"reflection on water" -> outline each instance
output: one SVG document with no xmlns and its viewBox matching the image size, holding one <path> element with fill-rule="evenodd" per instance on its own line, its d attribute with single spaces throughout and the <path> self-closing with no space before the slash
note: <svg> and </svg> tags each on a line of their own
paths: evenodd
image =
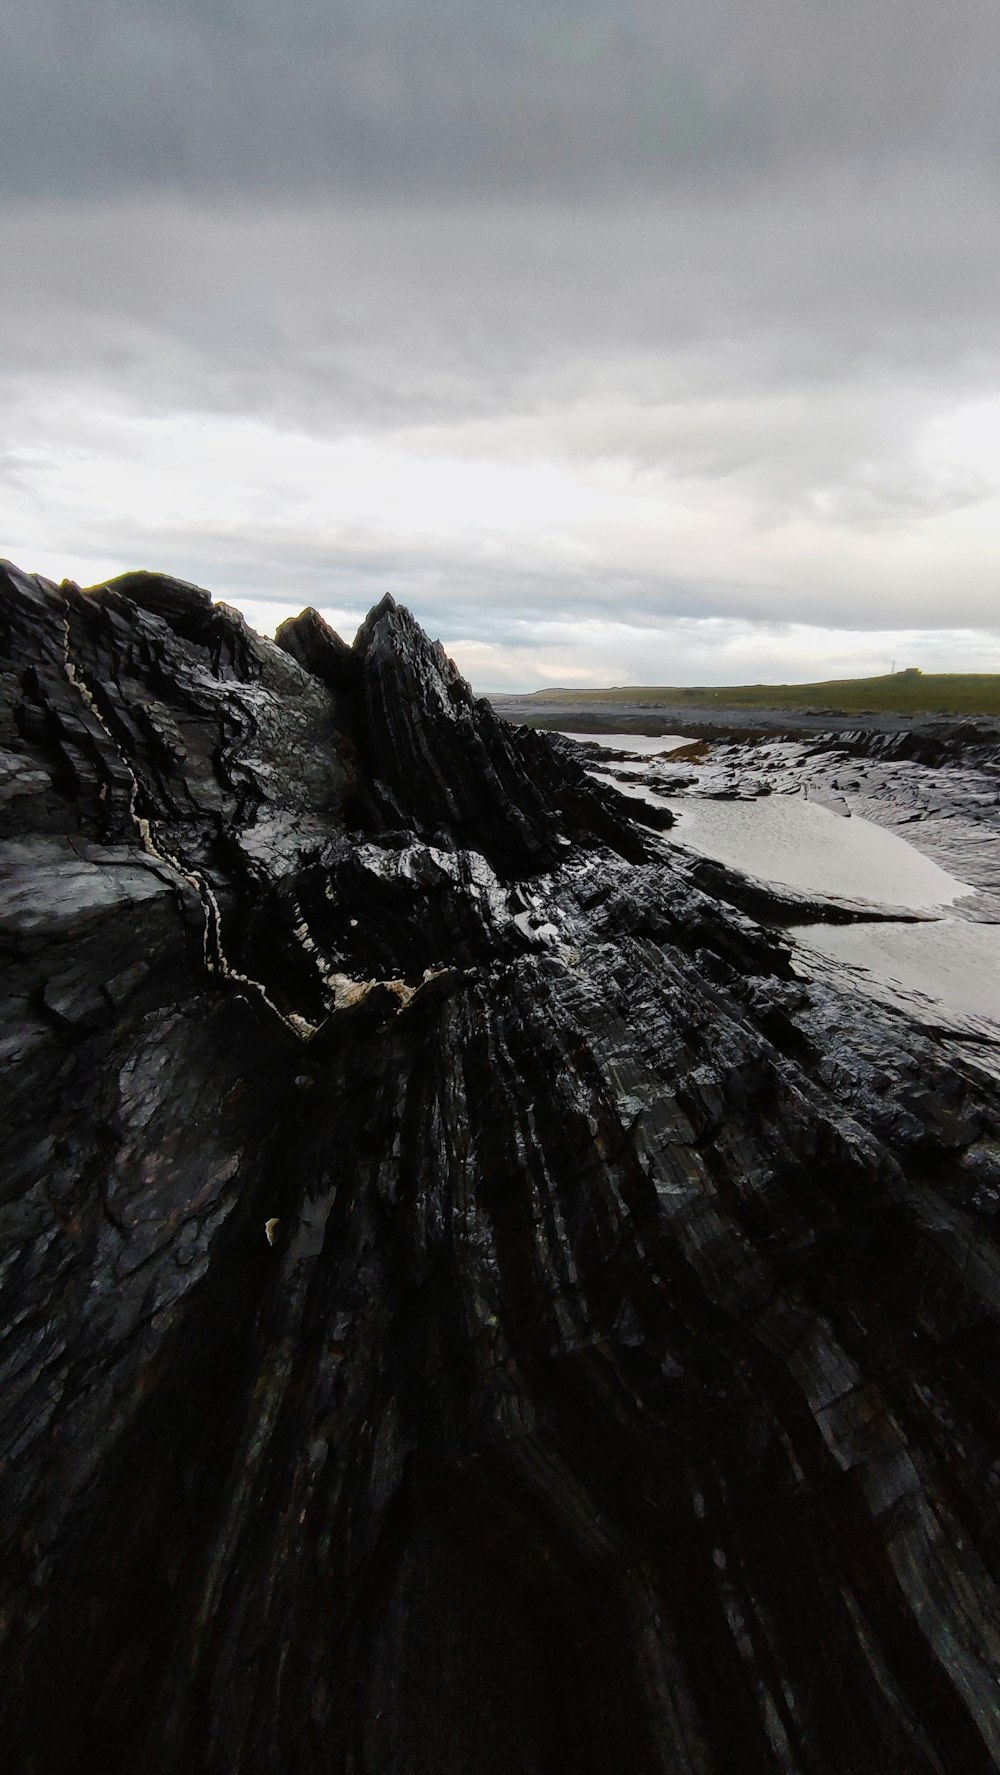
<svg viewBox="0 0 1000 1775">
<path fill-rule="evenodd" d="M 951 918 L 917 925 L 809 925 L 792 928 L 791 934 L 805 947 L 833 960 L 860 967 L 890 989 L 899 987 L 901 995 L 916 992 L 936 999 L 953 1011 L 1000 1021 L 1000 926 L 977 924 Z"/>
<path fill-rule="evenodd" d="M 751 801 L 716 801 L 673 797 L 667 802 L 678 817 L 671 836 L 682 844 L 720 862 L 770 882 L 826 898 L 868 901 L 874 905 L 926 909 L 945 906 L 972 891 L 892 832 L 860 818 L 845 819 L 802 796 L 771 796 Z"/>
<path fill-rule="evenodd" d="M 593 742 L 603 747 L 619 751 L 627 751 L 643 758 L 691 744 L 691 736 L 668 734 L 653 737 L 624 733 L 583 733 L 575 732 L 566 732 L 566 737 L 579 742 Z"/>
</svg>

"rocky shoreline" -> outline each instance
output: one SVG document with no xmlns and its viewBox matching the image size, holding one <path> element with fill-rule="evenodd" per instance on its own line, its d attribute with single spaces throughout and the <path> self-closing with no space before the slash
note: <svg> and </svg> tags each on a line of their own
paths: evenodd
<svg viewBox="0 0 1000 1775">
<path fill-rule="evenodd" d="M 993 915 L 1000 922 L 1000 732 L 979 721 L 964 726 L 937 721 L 898 735 L 852 730 L 815 736 L 805 749 L 795 741 L 728 742 L 712 748 L 712 768 L 720 783 L 753 780 L 758 792 L 799 792 L 845 813 L 858 815 L 904 834 L 908 841 L 962 880 L 997 900 Z"/>
<path fill-rule="evenodd" d="M 893 735 L 856 728 L 798 736 L 726 735 L 673 749 L 637 772 L 632 754 L 580 741 L 578 755 L 625 785 L 642 781 L 658 794 L 749 800 L 774 793 L 799 795 L 844 814 L 854 814 L 904 834 L 907 840 L 970 886 L 998 901 L 993 914 L 983 903 L 977 916 L 1000 918 L 1000 729 L 982 721 L 965 724 L 938 720 Z"/>
<path fill-rule="evenodd" d="M 807 973 L 821 969 L 846 990 L 862 988 L 934 1030 L 996 1045 L 1000 1024 L 1000 941 L 987 933 L 1000 925 L 1000 735 L 994 723 L 922 722 L 906 733 L 880 734 L 861 729 L 790 736 L 759 733 L 679 742 L 677 734 L 666 736 L 662 753 L 648 737 L 637 752 L 624 734 L 602 739 L 564 736 L 556 743 L 574 747 L 600 782 L 616 783 L 631 797 L 648 797 L 676 815 L 677 864 L 697 886 L 788 934 L 799 945 L 797 960 Z M 744 833 L 741 842 L 723 841 L 723 852 L 703 854 L 697 835 L 706 821 L 691 815 L 701 805 L 726 803 L 763 806 L 751 822 L 709 821 L 707 829 Z M 830 833 L 803 819 L 806 807 L 862 821 L 865 837 L 858 843 L 830 847 Z M 894 879 L 872 877 L 873 824 L 906 842 L 893 857 Z M 817 842 L 832 873 L 825 878 L 816 855 L 813 892 L 782 882 L 780 869 L 797 866 Z M 768 831 L 796 835 L 792 850 L 774 854 L 777 880 L 767 870 Z M 774 826 L 768 815 L 795 802 L 800 818 Z M 904 926 L 924 925 L 924 941 L 904 939 Z M 836 939 L 819 933 L 851 925 L 857 934 Z M 912 900 L 912 878 L 922 882 L 923 905 Z M 926 874 L 924 857 L 942 874 Z"/>
<path fill-rule="evenodd" d="M 983 1775 L 1000 1768 L 1000 1423 L 995 1384 L 1000 1314 L 1000 1087 L 983 1048 L 943 1038 L 831 981 L 798 979 L 782 932 L 696 880 L 633 800 L 592 780 L 571 745 L 504 723 L 391 599 L 374 609 L 350 648 L 309 612 L 266 642 L 200 589 L 141 573 L 84 593 L 5 568 L 1 584 L 0 929 L 6 968 L 0 1287 L 0 1493 L 4 1578 L 0 1723 L 10 1766 L 45 1775 L 81 1767 L 222 1775 L 771 1775 Z M 885 803 L 876 754 L 846 764 L 822 748 L 794 768 L 826 790 Z M 992 831 L 990 809 L 965 802 L 967 825 Z"/>
</svg>

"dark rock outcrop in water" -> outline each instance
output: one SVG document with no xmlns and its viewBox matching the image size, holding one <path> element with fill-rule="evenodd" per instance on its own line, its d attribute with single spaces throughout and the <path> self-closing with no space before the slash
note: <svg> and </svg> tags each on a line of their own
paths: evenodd
<svg viewBox="0 0 1000 1775">
<path fill-rule="evenodd" d="M 0 1321 L 3 1557 L 2 1743 L 11 1770 L 292 1775 L 976 1775 L 1000 1768 L 997 1320 L 1000 1303 L 1000 1092 L 978 1049 L 935 1042 L 875 1005 L 794 980 L 783 942 L 681 879 L 632 806 L 586 781 L 567 748 L 498 722 L 403 610 L 380 605 L 349 650 L 309 613 L 268 643 L 194 587 L 142 574 L 84 593 L 9 571 L 2 583 L 1 918 L 6 970 Z"/>
</svg>

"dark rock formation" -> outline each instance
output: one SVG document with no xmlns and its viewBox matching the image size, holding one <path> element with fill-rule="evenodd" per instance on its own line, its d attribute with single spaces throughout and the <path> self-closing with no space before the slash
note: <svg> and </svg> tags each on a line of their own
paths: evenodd
<svg viewBox="0 0 1000 1775">
<path fill-rule="evenodd" d="M 1000 761 L 1000 722 L 987 718 L 964 717 L 948 719 L 925 719 L 913 721 L 897 732 L 881 732 L 866 728 L 852 728 L 817 735 L 814 743 L 826 749 L 837 749 L 848 755 L 893 761 L 913 761 L 932 766 L 952 764 L 965 769 L 971 764 L 996 768 Z"/>
<path fill-rule="evenodd" d="M 587 781 L 569 748 L 499 722 L 403 611 L 380 605 L 349 651 L 309 612 L 269 644 L 195 588 L 141 574 L 84 593 L 9 571 L 2 582 L 1 929 L 6 965 L 0 1322 L 3 1558 L 2 1744 L 12 1770 L 297 1775 L 980 1775 L 1000 1767 L 1000 1454 L 996 1382 L 1000 1265 L 1000 1089 L 980 1050 L 935 1041 L 873 1004 L 793 980 L 783 941 L 685 880 L 624 799 Z"/>
</svg>

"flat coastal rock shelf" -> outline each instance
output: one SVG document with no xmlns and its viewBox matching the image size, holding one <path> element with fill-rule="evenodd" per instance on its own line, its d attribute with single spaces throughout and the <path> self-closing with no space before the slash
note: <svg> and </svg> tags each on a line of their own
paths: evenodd
<svg viewBox="0 0 1000 1775">
<path fill-rule="evenodd" d="M 795 976 L 790 943 L 722 863 L 698 885 L 665 835 L 673 816 L 588 777 L 571 742 L 506 725 L 401 608 L 381 603 L 349 647 L 309 611 L 266 642 L 200 589 L 141 572 L 85 592 L 6 568 L 0 589 L 2 667 L 0 936 L 5 958 L 0 1378 L 3 1575 L 0 1722 L 6 1767 L 34 1775 L 93 1768 L 124 1775 L 983 1775 L 1000 1767 L 999 1106 L 995 1043 L 937 1035 L 859 992 Z"/>
</svg>

